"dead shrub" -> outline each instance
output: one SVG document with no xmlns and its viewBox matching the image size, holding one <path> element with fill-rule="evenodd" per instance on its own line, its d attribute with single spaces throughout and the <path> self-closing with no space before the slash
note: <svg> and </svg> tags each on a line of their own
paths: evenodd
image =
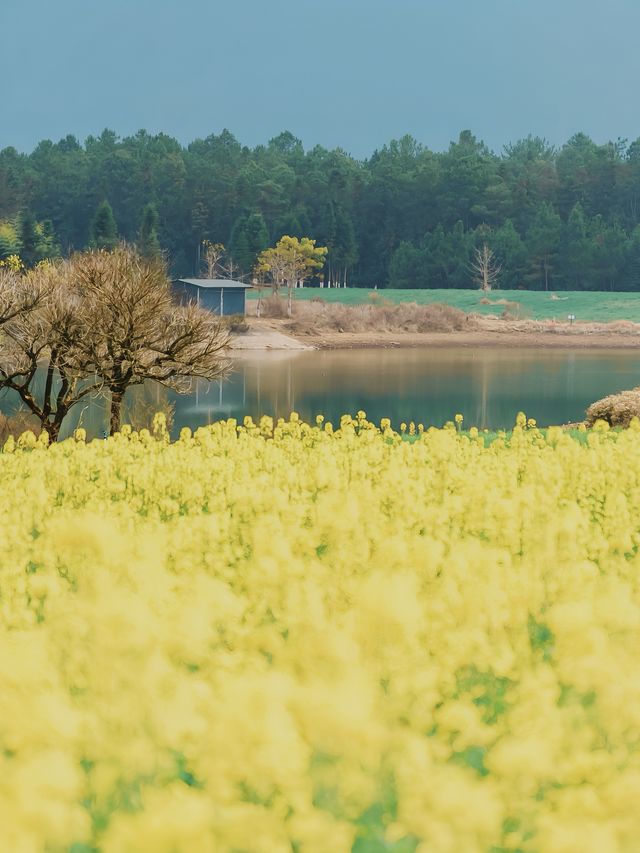
<svg viewBox="0 0 640 853">
<path fill-rule="evenodd" d="M 294 304 L 294 315 L 291 325 L 292 331 L 303 334 L 310 334 L 333 331 L 344 332 L 447 332 L 469 328 L 473 321 L 462 311 L 452 306 L 436 303 L 421 305 L 410 303 L 393 304 L 386 302 L 348 306 L 338 303 L 303 303 L 299 302 Z"/>
<path fill-rule="evenodd" d="M 504 306 L 501 316 L 501 319 L 515 321 L 527 319 L 531 317 L 531 312 L 523 307 L 522 303 L 503 300 L 503 301 L 493 304 L 503 304 Z"/>
<path fill-rule="evenodd" d="M 418 331 L 458 331 L 469 327 L 469 318 L 467 314 L 461 310 L 446 304 L 434 303 L 430 305 L 421 306 L 422 310 L 418 312 L 418 320 L 419 326 Z"/>
<path fill-rule="evenodd" d="M 249 326 L 244 315 L 242 314 L 234 314 L 222 318 L 222 321 L 225 327 L 229 332 L 237 334 L 243 334 L 249 331 Z"/>
<path fill-rule="evenodd" d="M 628 427 L 634 417 L 640 418 L 640 386 L 636 388 L 608 396 L 590 405 L 586 411 L 586 424 L 591 427 L 598 420 L 606 421 L 611 427 Z"/>
<path fill-rule="evenodd" d="M 20 411 L 15 414 L 7 416 L 0 411 L 0 448 L 10 436 L 17 438 L 27 430 L 31 430 L 36 436 L 40 434 L 41 430 L 40 422 L 34 416 L 24 411 Z"/>
<path fill-rule="evenodd" d="M 606 324 L 606 331 L 624 334 L 631 334 L 638 335 L 638 324 L 631 321 L 623 320 L 617 320 Z"/>
<path fill-rule="evenodd" d="M 273 294 L 262 301 L 261 310 L 261 316 L 265 318 L 278 319 L 287 318 L 287 306 L 286 301 L 276 294 Z"/>
</svg>

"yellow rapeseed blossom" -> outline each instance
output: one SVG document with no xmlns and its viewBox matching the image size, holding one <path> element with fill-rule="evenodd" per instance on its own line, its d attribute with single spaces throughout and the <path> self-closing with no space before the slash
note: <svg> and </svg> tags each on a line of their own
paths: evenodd
<svg viewBox="0 0 640 853">
<path fill-rule="evenodd" d="M 640 836 L 640 678 L 637 662 L 640 633 L 640 423 L 623 432 L 599 428 L 573 437 L 560 429 L 541 431 L 521 413 L 515 429 L 492 440 L 476 429 L 460 433 L 461 418 L 441 430 L 411 424 L 404 436 L 384 418 L 378 428 L 361 411 L 333 426 L 319 417 L 310 425 L 298 418 L 220 421 L 169 441 L 165 420 L 158 415 L 151 431 L 126 428 L 107 440 L 86 443 L 84 432 L 51 447 L 30 433 L 8 441 L 0 454 L 2 542 L 0 565 L 0 850 L 30 853 L 41 851 L 321 853 L 415 853 L 636 853 Z"/>
</svg>

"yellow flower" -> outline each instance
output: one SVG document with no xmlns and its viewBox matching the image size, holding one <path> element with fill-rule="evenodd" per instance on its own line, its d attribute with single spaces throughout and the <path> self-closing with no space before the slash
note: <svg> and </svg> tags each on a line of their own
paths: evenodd
<svg viewBox="0 0 640 853">
<path fill-rule="evenodd" d="M 566 851 L 636 850 L 640 827 L 634 804 L 640 791 L 637 650 L 640 621 L 638 426 L 623 432 L 600 427 L 580 437 L 559 428 L 538 431 L 528 419 L 486 444 L 483 431 L 416 427 L 421 438 L 405 442 L 383 418 L 379 429 L 359 414 L 331 423 L 242 418 L 216 422 L 169 442 L 165 424 L 87 444 L 82 435 L 49 447 L 32 433 L 7 439 L 0 455 L 2 546 L 0 553 L 0 651 L 1 715 L 0 833 L 5 849 L 203 850 L 312 851 L 364 849 L 373 837 L 381 846 L 453 853 L 494 849 Z"/>
</svg>

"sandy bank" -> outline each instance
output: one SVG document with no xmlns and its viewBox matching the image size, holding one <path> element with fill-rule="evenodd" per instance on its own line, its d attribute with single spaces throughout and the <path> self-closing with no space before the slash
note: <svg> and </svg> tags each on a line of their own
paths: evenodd
<svg viewBox="0 0 640 853">
<path fill-rule="evenodd" d="M 249 322 L 249 329 L 246 333 L 232 335 L 230 350 L 306 350 L 316 348 L 313 343 L 298 339 L 277 326 L 270 325 L 279 321 L 262 321 L 252 318 Z"/>
</svg>

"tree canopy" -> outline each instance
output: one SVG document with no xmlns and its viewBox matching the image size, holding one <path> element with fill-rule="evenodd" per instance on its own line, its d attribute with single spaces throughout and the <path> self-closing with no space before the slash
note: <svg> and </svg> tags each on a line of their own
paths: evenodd
<svg viewBox="0 0 640 853">
<path fill-rule="evenodd" d="M 282 283 L 287 286 L 288 294 L 288 316 L 292 315 L 292 294 L 294 288 L 323 266 L 327 251 L 327 247 L 316 247 L 316 241 L 307 237 L 298 238 L 287 235 L 283 235 L 275 246 L 262 252 L 256 261 L 256 272 L 269 275 L 273 286 L 276 291 Z"/>
<path fill-rule="evenodd" d="M 227 365 L 222 355 L 228 337 L 226 328 L 214 314 L 195 305 L 176 305 L 162 256 L 147 258 L 123 244 L 111 252 L 96 250 L 72 255 L 70 259 L 40 264 L 23 275 L 8 268 L 0 268 L 0 391 L 7 388 L 17 394 L 28 411 L 35 416 L 51 439 L 57 440 L 64 417 L 82 400 L 103 391 L 109 392 L 111 434 L 119 428 L 122 402 L 126 389 L 150 379 L 178 391 L 186 391 L 194 378 L 212 379 L 224 374 Z"/>
<path fill-rule="evenodd" d="M 467 129 L 443 152 L 433 152 L 410 136 L 389 142 L 363 162 L 342 151 L 315 146 L 307 151 L 289 131 L 254 149 L 242 145 L 227 129 L 184 146 L 165 134 L 138 133 L 122 138 L 108 130 L 81 143 L 71 135 L 56 143 L 45 139 L 28 155 L 6 147 L 0 153 L 0 258 L 21 254 L 28 267 L 45 257 L 93 246 L 110 248 L 120 239 L 136 242 L 149 257 L 163 250 L 174 274 L 191 275 L 198 273 L 202 243 L 224 244 L 235 276 L 250 276 L 259 254 L 282 237 L 311 235 L 328 249 L 321 274 L 326 283 L 373 287 L 475 287 L 470 267 L 477 249 L 487 244 L 501 268 L 500 287 L 631 290 L 640 289 L 638 253 L 640 220 L 640 140 L 597 143 L 579 132 L 558 149 L 535 135 L 512 143 L 496 154 Z"/>
</svg>

